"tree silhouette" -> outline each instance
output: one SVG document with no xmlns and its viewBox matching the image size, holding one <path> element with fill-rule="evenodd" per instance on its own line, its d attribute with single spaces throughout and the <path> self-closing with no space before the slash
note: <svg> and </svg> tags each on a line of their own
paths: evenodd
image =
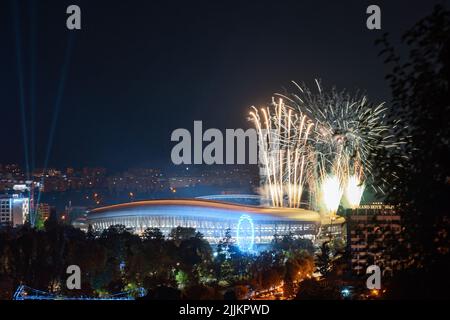
<svg viewBox="0 0 450 320">
<path fill-rule="evenodd" d="M 392 132 L 398 137 L 403 137 L 407 142 L 401 149 L 387 152 L 377 159 L 378 164 L 377 181 L 391 181 L 391 187 L 387 192 L 387 201 L 397 204 L 405 227 L 404 236 L 410 250 L 409 255 L 411 259 L 410 270 L 423 270 L 414 276 L 428 275 L 427 288 L 418 286 L 405 294 L 421 294 L 429 297 L 443 295 L 449 296 L 448 290 L 441 290 L 436 287 L 448 287 L 449 277 L 445 275 L 438 275 L 433 270 L 442 269 L 443 264 L 449 268 L 449 242 L 450 222 L 448 214 L 450 202 L 450 157 L 449 146 L 450 114 L 450 12 L 439 4 L 429 16 L 422 19 L 402 36 L 403 47 L 409 54 L 404 58 L 389 40 L 387 33 L 377 43 L 383 47 L 380 53 L 385 58 L 385 62 L 392 70 L 386 77 L 392 89 L 392 120 L 401 119 L 400 130 Z"/>
<path fill-rule="evenodd" d="M 331 270 L 332 265 L 331 254 L 330 246 L 328 241 L 326 241 L 322 243 L 320 252 L 316 256 L 316 264 L 318 272 L 320 272 L 322 276 L 326 277 L 329 273 Z"/>
</svg>

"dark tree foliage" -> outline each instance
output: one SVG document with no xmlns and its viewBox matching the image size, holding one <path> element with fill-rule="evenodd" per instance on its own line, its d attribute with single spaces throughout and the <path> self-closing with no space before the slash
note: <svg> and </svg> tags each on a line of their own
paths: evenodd
<svg viewBox="0 0 450 320">
<path fill-rule="evenodd" d="M 327 281 L 318 281 L 314 279 L 305 279 L 301 284 L 298 292 L 294 300 L 340 300 L 341 298 L 339 287 Z"/>
<path fill-rule="evenodd" d="M 235 264 L 238 263 L 239 264 L 240 257 L 243 256 L 239 250 L 237 246 L 232 239 L 231 230 L 227 228 L 224 238 L 220 240 L 217 246 L 216 269 L 216 275 L 218 279 L 221 279 L 226 281 L 231 282 L 236 272 Z"/>
<path fill-rule="evenodd" d="M 284 280 L 286 292 L 295 295 L 296 283 L 300 280 L 311 276 L 314 270 L 313 258 L 307 251 L 311 244 L 286 237 L 282 247 L 274 247 L 257 255 L 241 252 L 234 243 L 229 229 L 217 249 L 217 257 L 213 257 L 211 247 L 201 234 L 190 228 L 177 228 L 172 230 L 166 238 L 158 228 L 147 229 L 140 237 L 121 225 L 112 226 L 99 233 L 90 228 L 86 233 L 72 227 L 48 220 L 43 231 L 28 226 L 0 229 L 0 299 L 11 299 L 16 288 L 21 284 L 40 290 L 68 296 L 100 296 L 122 292 L 141 287 L 148 291 L 146 299 L 223 299 L 226 291 L 231 290 L 238 299 L 246 299 L 253 289 L 268 289 L 280 285 Z M 81 270 L 82 290 L 68 290 L 65 285 L 68 276 L 66 270 L 69 265 L 78 265 Z"/>
<path fill-rule="evenodd" d="M 195 284 L 195 285 L 189 287 L 185 289 L 183 293 L 183 297 L 184 299 L 193 300 L 220 300 L 222 297 L 218 291 L 217 291 L 213 288 L 203 285 L 199 284 Z"/>
<path fill-rule="evenodd" d="M 377 42 L 383 47 L 380 53 L 385 59 L 384 63 L 392 69 L 386 77 L 390 84 L 393 98 L 391 118 L 403 120 L 395 133 L 399 138 L 403 137 L 407 142 L 400 150 L 387 152 L 377 159 L 378 167 L 377 178 L 379 182 L 388 181 L 391 187 L 387 191 L 387 201 L 397 204 L 405 227 L 405 238 L 409 248 L 409 265 L 410 281 L 424 284 L 403 294 L 431 297 L 449 296 L 448 289 L 442 290 L 436 287 L 449 288 L 449 276 L 445 274 L 437 274 L 436 270 L 449 269 L 449 242 L 450 222 L 448 213 L 450 209 L 450 178 L 449 165 L 450 161 L 449 142 L 450 118 L 450 12 L 439 4 L 431 14 L 418 22 L 402 36 L 402 50 L 393 46 L 386 35 Z M 408 56 L 402 56 L 398 51 L 406 51 Z M 419 278 L 428 277 L 427 281 Z"/>
<path fill-rule="evenodd" d="M 176 227 L 170 232 L 169 237 L 170 238 L 178 242 L 195 237 L 196 236 L 196 232 L 194 228 L 190 228 Z"/>
<path fill-rule="evenodd" d="M 225 233 L 225 235 L 223 239 L 219 241 L 217 248 L 218 259 L 224 261 L 228 259 L 230 259 L 237 255 L 239 255 L 240 252 L 237 245 L 236 245 L 232 239 L 231 230 L 227 229 Z"/>
<path fill-rule="evenodd" d="M 172 287 L 162 286 L 158 286 L 148 291 L 147 295 L 138 300 L 180 300 L 182 295 L 181 291 L 177 289 Z"/>
<path fill-rule="evenodd" d="M 159 242 L 163 241 L 165 237 L 164 236 L 162 232 L 157 228 L 147 228 L 144 232 L 143 239 L 146 241 L 150 241 L 154 240 L 158 242 Z"/>
<path fill-rule="evenodd" d="M 320 254 L 319 252 L 316 256 L 316 261 L 317 271 L 321 273 L 322 276 L 326 277 L 330 272 L 332 268 L 332 263 L 330 246 L 328 241 L 325 241 L 321 246 Z"/>
<path fill-rule="evenodd" d="M 304 250 L 311 254 L 314 254 L 314 245 L 310 239 L 294 238 L 294 236 L 291 232 L 290 234 L 284 235 L 280 237 L 279 235 L 274 235 L 274 239 L 272 241 L 272 246 L 274 250 L 282 250 L 286 251 L 299 250 Z"/>
<path fill-rule="evenodd" d="M 69 226 L 59 224 L 49 219 L 42 231 L 25 226 L 17 229 L 9 228 L 0 230 L 0 299 L 10 299 L 18 285 L 23 284 L 36 289 L 67 295 L 86 295 L 93 296 L 124 291 L 140 286 L 150 290 L 155 288 L 157 297 L 164 289 L 156 290 L 161 286 L 176 286 L 175 275 L 178 271 L 183 271 L 188 277 L 190 281 L 197 282 L 200 276 L 205 276 L 212 265 L 212 253 L 210 247 L 201 234 L 187 230 L 177 229 L 171 233 L 179 235 L 176 239 L 166 240 L 158 229 L 147 229 L 142 238 L 132 233 L 122 225 L 112 226 L 99 234 L 91 229 L 86 233 Z M 77 265 L 81 268 L 82 290 L 68 290 L 65 285 L 67 277 L 66 269 L 71 265 Z M 190 233 L 192 237 L 186 237 Z"/>
</svg>

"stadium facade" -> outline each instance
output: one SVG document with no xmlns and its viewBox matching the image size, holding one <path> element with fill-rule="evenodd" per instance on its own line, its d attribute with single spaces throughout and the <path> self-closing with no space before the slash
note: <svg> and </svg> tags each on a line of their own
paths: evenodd
<svg viewBox="0 0 450 320">
<path fill-rule="evenodd" d="M 87 224 L 92 226 L 94 230 L 100 231 L 114 225 L 123 225 L 136 233 L 141 234 L 148 228 L 158 228 L 167 236 L 174 227 L 191 227 L 202 233 L 207 241 L 214 246 L 225 236 L 226 229 L 230 229 L 233 238 L 238 242 L 250 242 L 256 246 L 270 244 L 275 234 L 279 235 L 292 234 L 296 237 L 315 240 L 329 220 L 322 218 L 318 212 L 301 209 L 260 207 L 205 199 L 173 199 L 171 200 L 151 200 L 128 203 L 98 208 L 90 211 L 87 216 Z M 344 218 L 332 221 L 331 227 L 335 233 L 341 233 Z"/>
</svg>

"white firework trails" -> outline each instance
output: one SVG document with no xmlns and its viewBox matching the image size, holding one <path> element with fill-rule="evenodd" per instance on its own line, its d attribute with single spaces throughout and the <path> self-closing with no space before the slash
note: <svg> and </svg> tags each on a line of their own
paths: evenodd
<svg viewBox="0 0 450 320">
<path fill-rule="evenodd" d="M 308 202 L 309 207 L 335 213 L 340 202 L 340 198 L 344 194 L 345 206 L 358 207 L 365 186 L 370 181 L 374 155 L 383 149 L 397 147 L 402 143 L 393 141 L 393 136 L 386 120 L 386 108 L 384 104 L 374 105 L 369 103 L 366 97 L 357 95 L 352 96 L 345 91 L 338 91 L 334 88 L 328 92 L 324 92 L 316 79 L 317 91 L 313 92 L 306 87 L 294 83 L 298 89 L 297 94 L 279 95 L 279 100 L 273 100 L 271 106 L 259 109 L 254 108 L 250 114 L 255 123 L 259 135 L 261 158 L 267 195 L 274 206 L 300 207 L 303 194 L 308 191 Z"/>
<path fill-rule="evenodd" d="M 283 99 L 277 101 L 273 100 L 271 106 L 263 108 L 259 110 L 254 107 L 250 114 L 253 121 L 255 122 L 259 140 L 260 158 L 263 167 L 262 177 L 266 188 L 263 189 L 265 196 L 271 200 L 272 205 L 277 207 L 286 206 L 294 208 L 300 207 L 305 186 L 310 177 L 311 171 L 309 167 L 311 163 L 311 150 L 310 135 L 314 124 L 306 116 L 294 109 L 284 104 Z"/>
</svg>

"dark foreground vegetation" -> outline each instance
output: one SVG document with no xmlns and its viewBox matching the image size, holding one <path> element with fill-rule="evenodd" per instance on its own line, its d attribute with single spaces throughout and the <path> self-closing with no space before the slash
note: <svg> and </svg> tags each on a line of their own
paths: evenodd
<svg viewBox="0 0 450 320">
<path fill-rule="evenodd" d="M 257 255 L 242 253 L 233 242 L 229 231 L 214 250 L 201 234 L 190 228 L 174 228 L 166 238 L 158 229 L 147 229 L 141 237 L 131 233 L 122 226 L 114 226 L 98 234 L 91 230 L 86 233 L 71 227 L 48 221 L 42 231 L 25 226 L 18 229 L 4 229 L 0 231 L 0 299 L 10 299 L 18 285 L 23 284 L 33 288 L 65 295 L 100 297 L 141 287 L 146 289 L 148 298 L 177 298 L 204 299 L 247 298 L 251 292 L 266 289 L 283 284 L 286 291 L 294 290 L 294 283 L 312 274 L 314 270 L 313 247 L 310 240 L 295 239 L 291 236 L 276 237 L 269 249 Z M 78 265 L 81 270 L 81 290 L 68 290 L 66 285 L 67 269 L 71 265 Z"/>
</svg>

